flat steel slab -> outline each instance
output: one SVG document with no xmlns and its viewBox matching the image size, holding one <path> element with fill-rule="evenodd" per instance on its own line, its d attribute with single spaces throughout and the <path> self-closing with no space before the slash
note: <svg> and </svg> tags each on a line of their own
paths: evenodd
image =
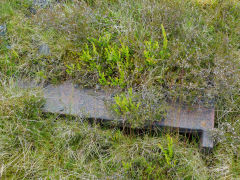
<svg viewBox="0 0 240 180">
<path fill-rule="evenodd" d="M 166 118 L 163 119 L 159 122 L 155 122 L 155 126 L 172 128 L 177 129 L 181 132 L 186 132 L 191 133 L 195 132 L 200 134 L 201 136 L 201 147 L 208 148 L 213 148 L 213 141 L 211 137 L 211 131 L 213 130 L 214 126 L 214 108 L 207 108 L 199 106 L 184 106 L 177 104 L 170 104 L 169 108 L 167 109 L 167 113 Z"/>
<path fill-rule="evenodd" d="M 108 110 L 106 105 L 107 101 L 107 96 L 105 93 L 98 91 L 97 93 L 95 90 L 91 89 L 79 89 L 74 86 L 71 82 L 66 82 L 62 84 L 57 86 L 52 85 L 48 85 L 48 86 L 44 88 L 44 98 L 46 99 L 46 103 L 44 107 L 43 108 L 44 111 L 49 112 L 63 114 L 68 114 L 77 116 L 90 118 L 95 119 L 105 119 L 110 120 L 114 119 L 114 118 Z"/>
<path fill-rule="evenodd" d="M 119 121 L 119 118 L 113 115 L 109 109 L 108 105 L 111 100 L 111 95 L 103 91 L 96 91 L 93 89 L 82 89 L 78 88 L 70 82 L 66 82 L 59 85 L 49 85 L 43 88 L 43 92 L 46 103 L 42 110 L 46 112 L 78 116 L 87 118 L 104 120 L 107 121 Z M 177 104 L 169 104 L 165 118 L 153 123 L 153 126 L 162 128 L 166 127 L 167 128 L 176 129 L 180 132 L 186 132 L 190 133 L 193 132 L 201 134 L 201 147 L 210 149 L 213 148 L 213 141 L 211 137 L 211 131 L 214 127 L 214 108 L 207 108 L 199 106 L 190 107 Z"/>
</svg>

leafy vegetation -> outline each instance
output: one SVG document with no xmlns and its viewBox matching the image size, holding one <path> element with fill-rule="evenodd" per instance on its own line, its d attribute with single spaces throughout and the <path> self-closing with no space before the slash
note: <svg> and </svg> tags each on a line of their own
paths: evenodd
<svg viewBox="0 0 240 180">
<path fill-rule="evenodd" d="M 66 65 L 68 74 L 72 75 L 75 71 L 79 71 L 80 74 L 85 74 L 87 69 L 90 74 L 98 74 L 98 80 L 101 85 L 118 85 L 124 88 L 127 82 L 127 78 L 130 73 L 128 72 L 134 71 L 134 63 L 133 59 L 130 54 L 128 46 L 121 44 L 120 47 L 114 44 L 110 44 L 111 34 L 107 34 L 97 39 L 93 38 L 89 40 L 91 44 L 91 48 L 90 49 L 87 43 L 81 53 L 77 53 L 71 52 L 71 56 L 78 56 L 73 58 L 76 62 L 70 65 Z M 69 58 L 69 56 L 66 57 Z"/>
<path fill-rule="evenodd" d="M 0 56 L 0 179 L 29 179 L 33 178 L 66 179 L 117 179 L 235 179 L 240 177 L 240 138 L 240 77 L 240 33 L 240 3 L 236 0 L 142 0 L 135 1 L 127 0 L 86 0 L 51 2 L 49 6 L 43 7 L 34 6 L 30 0 L 1 0 L 0 5 Z M 214 136 L 215 146 L 211 155 L 203 158 L 194 141 L 188 142 L 188 138 L 178 135 L 154 134 L 144 134 L 138 137 L 133 133 L 128 135 L 117 129 L 107 129 L 86 123 L 81 119 L 71 117 L 61 118 L 54 115 L 43 115 L 40 108 L 44 103 L 39 89 L 29 90 L 21 90 L 14 85 L 17 78 L 27 78 L 50 83 L 57 83 L 70 79 L 84 86 L 90 86 L 94 87 L 99 83 L 104 89 L 113 88 L 120 92 L 115 97 L 115 104 L 113 108 L 119 116 L 123 117 L 133 127 L 140 127 L 145 119 L 154 119 L 164 115 L 165 109 L 164 102 L 170 99 L 174 102 L 215 106 L 216 112 Z M 39 53 L 39 47 L 43 44 L 47 44 L 50 49 L 50 55 L 43 55 Z"/>
<path fill-rule="evenodd" d="M 164 38 L 162 50 L 161 51 L 158 42 L 145 41 L 144 59 L 137 61 L 135 53 L 132 48 L 126 45 L 119 39 L 119 45 L 111 41 L 111 34 L 106 34 L 102 36 L 101 35 L 98 39 L 92 38 L 87 39 L 91 45 L 91 48 L 86 42 L 84 49 L 80 52 L 68 52 L 65 58 L 74 60 L 74 62 L 69 65 L 66 65 L 67 69 L 67 73 L 70 75 L 76 74 L 80 74 L 79 78 L 88 71 L 88 76 L 95 75 L 101 85 L 119 86 L 123 88 L 128 84 L 132 84 L 138 82 L 138 77 L 139 79 L 141 74 L 147 71 L 148 72 L 157 65 L 164 64 L 160 62 L 170 55 L 167 52 L 167 39 L 165 30 L 162 24 L 162 31 Z M 133 82 L 128 79 L 131 78 Z"/>
<path fill-rule="evenodd" d="M 124 94 L 118 95 L 114 98 L 116 104 L 113 105 L 113 108 L 116 113 L 120 116 L 123 117 L 123 123 L 130 123 L 130 126 L 133 127 L 139 127 L 139 124 L 136 123 L 139 123 L 139 117 L 138 115 L 140 110 L 140 106 L 141 102 L 134 102 L 134 98 L 133 94 L 132 89 L 129 89 L 128 92 L 128 96 L 127 96 Z M 142 123 L 145 121 L 140 121 L 140 123 Z M 143 125 L 145 124 L 141 124 Z"/>
</svg>

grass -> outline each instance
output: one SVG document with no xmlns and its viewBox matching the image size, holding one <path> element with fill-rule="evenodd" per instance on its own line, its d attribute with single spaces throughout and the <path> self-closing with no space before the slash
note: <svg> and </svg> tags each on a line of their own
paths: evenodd
<svg viewBox="0 0 240 180">
<path fill-rule="evenodd" d="M 179 143 L 176 136 L 172 145 L 168 146 L 169 141 L 162 136 L 154 136 L 145 135 L 141 137 L 125 135 L 117 129 L 107 129 L 101 128 L 96 125 L 89 125 L 80 119 L 74 118 L 61 118 L 55 115 L 43 116 L 39 108 L 43 103 L 39 95 L 37 90 L 25 91 L 18 91 L 14 85 L 9 84 L 7 88 L 1 88 L 1 153 L 0 157 L 1 161 L 1 176 L 5 179 L 23 179 L 44 177 L 52 179 L 93 178 L 137 178 L 169 178 L 174 177 L 176 173 L 181 177 L 187 176 L 197 177 L 201 171 L 200 176 L 207 176 L 207 172 L 203 160 L 199 161 L 201 155 L 198 151 L 197 144 L 184 145 L 183 142 Z M 166 155 L 160 150 L 171 148 L 173 153 L 170 160 L 166 160 Z M 172 161 L 173 155 L 177 161 L 173 167 L 167 164 Z M 185 150 L 186 146 L 190 147 Z"/>
<path fill-rule="evenodd" d="M 52 1 L 52 6 L 43 8 L 33 7 L 29 0 L 2 0 L 0 4 L 0 24 L 6 24 L 7 30 L 6 35 L 0 37 L 0 179 L 34 179 L 38 178 L 57 179 L 189 179 L 236 179 L 240 177 L 240 133 L 240 91 L 240 55 L 239 51 L 240 33 L 239 21 L 240 17 L 240 5 L 238 0 L 140 0 L 136 1 L 124 0 L 95 0 L 63 1 L 59 3 Z M 59 83 L 69 78 L 84 86 L 93 87 L 99 84 L 105 89 L 114 88 L 121 92 L 116 98 L 116 111 L 126 117 L 134 126 L 141 125 L 142 120 L 156 118 L 164 112 L 164 102 L 169 99 L 190 104 L 203 104 L 210 107 L 214 102 L 216 111 L 214 136 L 215 144 L 212 154 L 204 156 L 200 153 L 194 137 L 191 142 L 187 137 L 176 134 L 150 134 L 146 133 L 140 136 L 134 133 L 129 135 L 118 129 L 110 129 L 89 124 L 83 119 L 42 114 L 41 107 L 44 102 L 41 97 L 41 89 L 21 90 L 14 84 L 17 78 L 27 78 L 50 83 Z M 38 48 L 43 44 L 48 44 L 51 54 L 46 56 L 38 54 Z M 144 97 L 144 101 L 134 100 L 140 94 Z M 36 14 L 29 13 L 31 8 L 36 8 Z M 159 101 L 163 102 L 163 106 L 156 110 Z"/>
</svg>

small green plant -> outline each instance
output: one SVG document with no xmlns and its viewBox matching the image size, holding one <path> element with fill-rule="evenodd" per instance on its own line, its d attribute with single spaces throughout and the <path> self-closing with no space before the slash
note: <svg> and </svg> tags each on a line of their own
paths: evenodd
<svg viewBox="0 0 240 180">
<path fill-rule="evenodd" d="M 144 55 L 146 59 L 146 63 L 151 66 L 155 65 L 158 61 L 156 58 L 157 54 L 159 51 L 159 46 L 158 42 L 146 41 L 145 40 L 145 44 L 146 50 L 144 50 Z"/>
<path fill-rule="evenodd" d="M 161 58 L 165 58 L 165 57 L 170 55 L 167 51 L 168 42 L 166 32 L 164 27 L 162 23 L 161 26 L 163 37 L 163 46 L 161 51 L 160 52 Z"/>
<path fill-rule="evenodd" d="M 133 101 L 133 95 L 132 88 L 128 89 L 128 96 L 127 96 L 124 94 L 118 95 L 114 98 L 115 100 L 114 110 L 120 115 L 125 114 L 132 112 L 135 112 L 139 110 L 140 102 L 137 102 L 139 103 Z"/>
<path fill-rule="evenodd" d="M 41 79 L 47 79 L 47 77 L 44 71 L 40 71 L 36 73 L 37 77 L 39 77 Z"/>
<path fill-rule="evenodd" d="M 132 163 L 130 162 L 122 162 L 122 165 L 125 171 L 129 171 L 131 169 L 132 165 Z"/>
<path fill-rule="evenodd" d="M 125 138 L 121 132 L 122 131 L 118 130 L 116 131 L 110 136 L 112 141 L 115 142 L 119 143 L 120 142 Z"/>
<path fill-rule="evenodd" d="M 67 57 L 70 57 L 74 59 L 74 63 L 67 64 L 66 66 L 67 70 L 66 71 L 69 75 L 73 75 L 75 71 L 81 74 L 86 74 L 86 70 L 90 76 L 96 76 L 100 85 L 118 86 L 122 88 L 126 87 L 129 83 L 129 78 L 133 79 L 137 82 L 138 80 L 145 71 L 149 70 L 149 67 L 154 67 L 157 65 L 165 65 L 160 61 L 169 56 L 167 45 L 167 39 L 165 30 L 162 25 L 163 41 L 163 45 L 161 49 L 157 41 L 145 41 L 144 58 L 139 60 L 135 56 L 135 52 L 131 50 L 130 46 L 125 44 L 120 40 L 117 42 L 113 42 L 111 33 L 106 33 L 98 38 L 88 38 L 88 42 L 80 52 L 76 52 L 72 51 L 68 52 Z"/>
<path fill-rule="evenodd" d="M 88 39 L 89 43 L 85 44 L 84 49 L 80 52 L 71 52 L 72 56 L 76 57 L 75 64 L 77 65 L 70 64 L 72 65 L 66 65 L 67 69 L 67 73 L 71 75 L 75 71 L 83 72 L 87 69 L 88 73 L 93 75 L 97 75 L 99 83 L 103 85 L 107 85 L 125 87 L 127 83 L 127 76 L 130 71 L 134 69 L 134 62 L 128 46 L 127 47 L 124 43 L 120 43 L 120 45 L 110 41 L 112 36 L 107 32 L 104 36 L 100 36 L 98 39 L 92 38 Z"/>
<path fill-rule="evenodd" d="M 72 75 L 74 74 L 75 66 L 75 64 L 70 64 L 72 65 L 66 65 L 67 69 L 66 70 L 67 74 Z"/>
<path fill-rule="evenodd" d="M 162 23 L 161 25 L 162 32 L 163 38 L 163 43 L 162 47 L 160 47 L 158 42 L 150 40 L 151 41 L 145 41 L 145 45 L 144 56 L 146 58 L 145 63 L 150 66 L 153 66 L 160 63 L 161 61 L 162 60 L 170 56 L 169 52 L 168 51 L 168 42 L 166 32 L 164 27 Z"/>
<path fill-rule="evenodd" d="M 7 76 L 11 76 L 15 73 L 17 68 L 16 67 L 16 63 L 14 62 L 14 58 L 11 58 L 9 55 L 5 54 L 5 59 L 3 56 L 2 60 L 0 57 L 0 71 L 5 73 Z"/>
<path fill-rule="evenodd" d="M 127 95 L 123 93 L 123 94 L 118 95 L 114 98 L 115 102 L 115 103 L 113 106 L 114 111 L 126 121 L 128 121 L 126 122 L 131 124 L 129 125 L 135 126 L 139 123 L 140 117 L 138 116 L 139 112 L 139 107 L 140 109 L 141 102 L 136 102 L 134 101 L 135 97 L 133 94 L 133 92 L 132 88 L 130 88 L 128 89 L 128 93 Z"/>
<path fill-rule="evenodd" d="M 123 168 L 126 173 L 127 174 L 134 179 L 137 177 L 140 179 L 159 179 L 161 176 L 161 170 L 158 166 L 157 162 L 155 163 L 152 162 L 147 159 L 146 157 L 142 156 L 138 156 L 128 162 L 122 162 L 122 164 Z"/>
<path fill-rule="evenodd" d="M 165 148 L 160 144 L 158 144 L 158 146 L 161 150 L 164 155 L 166 162 L 170 167 L 174 167 L 176 164 L 176 160 L 174 160 L 174 156 L 173 145 L 173 141 L 172 139 L 168 134 L 167 139 L 168 143 L 167 144 L 167 148 Z"/>
</svg>

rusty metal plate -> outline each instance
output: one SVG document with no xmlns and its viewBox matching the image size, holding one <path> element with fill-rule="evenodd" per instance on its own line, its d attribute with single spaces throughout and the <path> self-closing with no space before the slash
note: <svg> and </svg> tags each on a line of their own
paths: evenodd
<svg viewBox="0 0 240 180">
<path fill-rule="evenodd" d="M 110 120 L 114 119 L 110 112 L 111 111 L 108 111 L 105 102 L 106 104 L 107 95 L 103 92 L 100 91 L 96 92 L 95 90 L 91 89 L 79 89 L 74 86 L 71 82 L 66 82 L 62 84 L 57 86 L 52 85 L 48 85 L 48 86 L 44 88 L 44 98 L 46 99 L 46 103 L 44 107 L 43 108 L 44 111 L 49 112 L 63 114 L 68 114 L 77 116 L 90 118 L 95 119 L 105 119 Z"/>
<path fill-rule="evenodd" d="M 111 94 L 107 94 L 106 92 L 102 91 L 97 91 L 93 89 L 80 89 L 70 82 L 66 82 L 59 85 L 49 85 L 44 88 L 43 89 L 44 98 L 46 99 L 46 103 L 44 107 L 43 106 L 43 111 L 48 112 L 62 114 L 66 114 L 83 117 L 94 119 L 99 119 L 107 121 L 119 121 L 119 118 L 113 115 L 109 110 L 107 105 L 109 102 Z M 162 128 L 165 127 L 178 130 L 181 132 L 187 132 L 189 133 L 194 132 L 200 134 L 201 147 L 206 148 L 213 148 L 213 141 L 210 133 L 214 126 L 214 108 L 207 108 L 199 106 L 190 107 L 177 104 L 169 104 L 169 108 L 167 108 L 167 114 L 165 118 L 154 123 L 153 126 Z M 32 87 L 32 85 L 28 87 Z"/>
<path fill-rule="evenodd" d="M 201 147 L 208 148 L 213 148 L 213 141 L 211 137 L 211 131 L 213 130 L 214 126 L 214 108 L 207 108 L 199 106 L 184 106 L 177 104 L 170 104 L 170 105 L 167 112 L 166 118 L 163 119 L 159 122 L 155 122 L 155 126 L 163 127 L 167 127 L 177 129 L 181 132 L 190 132 L 188 133 L 194 132 L 199 133 L 201 137 L 200 139 L 201 143 Z"/>
</svg>

